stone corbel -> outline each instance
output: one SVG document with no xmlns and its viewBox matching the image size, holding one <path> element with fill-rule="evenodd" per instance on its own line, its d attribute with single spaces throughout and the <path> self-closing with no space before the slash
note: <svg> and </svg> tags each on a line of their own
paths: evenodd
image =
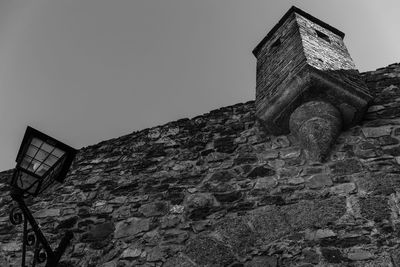
<svg viewBox="0 0 400 267">
<path fill-rule="evenodd" d="M 301 105 L 290 115 L 289 126 L 291 132 L 297 139 L 302 147 L 308 151 L 311 160 L 320 162 L 326 157 L 329 152 L 330 148 L 340 133 L 343 125 L 342 117 L 340 111 L 330 103 L 323 101 L 310 101 Z"/>
</svg>

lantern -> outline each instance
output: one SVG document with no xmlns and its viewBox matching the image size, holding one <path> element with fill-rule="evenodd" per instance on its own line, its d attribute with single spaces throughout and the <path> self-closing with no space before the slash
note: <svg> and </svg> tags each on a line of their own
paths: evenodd
<svg viewBox="0 0 400 267">
<path fill-rule="evenodd" d="M 28 126 L 22 141 L 16 160 L 17 164 L 12 179 L 11 184 L 13 188 L 21 192 L 24 196 L 29 195 L 36 196 L 42 192 L 56 181 L 63 182 L 76 153 L 75 149 L 43 133 Z"/>
</svg>

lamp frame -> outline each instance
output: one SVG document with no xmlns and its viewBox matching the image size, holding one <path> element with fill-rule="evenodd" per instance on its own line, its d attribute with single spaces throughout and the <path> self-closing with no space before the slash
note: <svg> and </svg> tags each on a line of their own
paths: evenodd
<svg viewBox="0 0 400 267">
<path fill-rule="evenodd" d="M 17 183 L 18 175 L 23 172 L 39 180 L 39 184 L 35 192 L 31 193 L 27 191 L 24 192 L 24 195 L 28 195 L 37 196 L 55 181 L 62 183 L 63 182 L 75 156 L 77 152 L 75 149 L 59 141 L 54 138 L 35 129 L 29 126 L 27 126 L 22 142 L 17 155 L 16 160 L 17 164 L 12 178 L 11 185 L 14 188 L 18 187 L 16 183 Z M 64 157 L 61 168 L 58 172 L 55 177 L 50 177 L 52 180 L 49 184 L 42 188 L 42 183 L 45 177 L 51 174 L 51 172 L 57 165 L 57 163 L 55 164 L 41 176 L 31 172 L 26 169 L 21 167 L 21 164 L 26 152 L 29 148 L 30 142 L 34 138 L 36 138 L 50 144 L 56 148 L 61 150 L 65 152 Z"/>
<path fill-rule="evenodd" d="M 62 256 L 74 235 L 70 230 L 65 233 L 56 250 L 52 249 L 40 228 L 26 204 L 24 198 L 30 195 L 35 197 L 56 181 L 63 182 L 72 163 L 77 152 L 75 149 L 29 126 L 28 126 L 19 149 L 16 160 L 17 164 L 10 182 L 11 188 L 11 197 L 18 205 L 11 209 L 9 216 L 11 223 L 15 225 L 23 224 L 23 234 L 21 266 L 26 267 L 26 251 L 27 247 L 34 247 L 34 255 L 30 266 L 35 267 L 37 263 L 42 263 L 46 262 L 46 267 L 56 267 Z M 31 141 L 35 137 L 65 152 L 54 165 L 41 176 L 35 174 L 20 166 Z M 34 192 L 29 192 L 18 187 L 17 180 L 22 171 L 39 180 L 39 184 Z M 50 175 L 54 175 L 54 177 L 50 177 L 49 183 L 43 186 L 43 181 Z M 60 170 L 52 173 L 53 168 L 60 166 Z M 30 226 L 28 229 L 28 222 Z"/>
</svg>

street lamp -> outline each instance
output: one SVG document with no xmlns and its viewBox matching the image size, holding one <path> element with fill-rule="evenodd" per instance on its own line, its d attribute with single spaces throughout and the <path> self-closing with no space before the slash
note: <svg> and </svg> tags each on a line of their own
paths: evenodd
<svg viewBox="0 0 400 267">
<path fill-rule="evenodd" d="M 21 266 L 25 267 L 26 246 L 35 246 L 34 257 L 31 265 L 34 266 L 38 263 L 46 262 L 46 267 L 53 267 L 57 265 L 68 244 L 73 237 L 72 232 L 67 232 L 62 239 L 57 249 L 53 251 L 25 203 L 24 198 L 31 196 L 36 197 L 56 181 L 63 182 L 77 151 L 73 148 L 43 133 L 28 126 L 22 141 L 16 160 L 17 164 L 10 182 L 11 188 L 11 197 L 18 203 L 18 207 L 12 209 L 10 213 L 10 221 L 15 225 L 23 223 L 22 261 Z M 28 229 L 27 221 L 32 228 Z"/>
</svg>

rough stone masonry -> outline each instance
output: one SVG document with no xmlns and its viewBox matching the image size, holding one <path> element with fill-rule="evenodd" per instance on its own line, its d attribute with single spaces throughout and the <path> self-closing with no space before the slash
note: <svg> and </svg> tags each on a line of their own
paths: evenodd
<svg viewBox="0 0 400 267">
<path fill-rule="evenodd" d="M 400 64 L 393 64 L 378 70 L 359 74 L 359 79 L 368 86 L 368 94 L 373 96 L 364 117 L 356 124 L 340 130 L 322 162 L 313 160 L 294 133 L 279 135 L 270 134 L 256 117 L 256 105 L 254 101 L 222 108 L 191 119 L 183 119 L 160 126 L 136 132 L 80 149 L 64 184 L 56 186 L 38 198 L 27 201 L 50 243 L 55 246 L 66 229 L 74 231 L 74 239 L 63 257 L 61 266 L 77 267 L 167 266 L 233 266 L 238 267 L 277 266 L 351 266 L 368 267 L 383 266 L 400 267 Z M 6 171 L 0 174 L 0 266 L 20 266 L 22 228 L 11 225 L 7 215 L 12 205 L 7 180 L 12 172 Z"/>
</svg>

